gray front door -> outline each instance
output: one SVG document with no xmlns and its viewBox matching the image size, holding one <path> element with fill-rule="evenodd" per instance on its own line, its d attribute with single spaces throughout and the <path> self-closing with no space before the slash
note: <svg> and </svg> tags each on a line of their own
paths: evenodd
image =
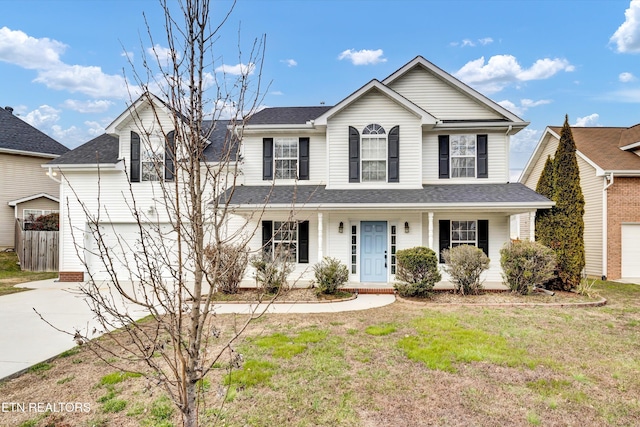
<svg viewBox="0 0 640 427">
<path fill-rule="evenodd" d="M 387 272 L 387 221 L 363 221 L 361 224 L 361 282 L 386 282 L 388 277 Z"/>
</svg>

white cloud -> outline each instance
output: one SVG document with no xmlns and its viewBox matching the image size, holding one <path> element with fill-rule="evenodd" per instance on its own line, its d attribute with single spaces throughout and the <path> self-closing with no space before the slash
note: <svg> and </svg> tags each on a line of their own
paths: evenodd
<svg viewBox="0 0 640 427">
<path fill-rule="evenodd" d="M 491 57 L 485 64 L 485 58 L 481 57 L 466 64 L 454 74 L 456 77 L 486 93 L 493 93 L 501 90 L 510 84 L 515 83 L 536 80 L 546 79 L 556 74 L 561 71 L 570 72 L 575 70 L 575 67 L 566 60 L 557 58 L 553 59 L 546 58 L 538 60 L 528 69 L 523 69 L 514 56 L 510 55 L 497 55 Z"/>
<path fill-rule="evenodd" d="M 595 113 L 584 117 L 578 117 L 575 123 L 570 126 L 577 127 L 589 127 L 600 126 L 597 122 L 599 118 L 599 114 Z"/>
<path fill-rule="evenodd" d="M 127 58 L 128 61 L 132 63 L 134 62 L 135 56 L 134 52 L 130 51 L 126 51 L 122 53 L 121 54 L 120 56 Z"/>
<path fill-rule="evenodd" d="M 113 104 L 113 102 L 106 100 L 84 101 L 68 99 L 61 105 L 65 108 L 83 113 L 101 113 L 107 111 Z"/>
<path fill-rule="evenodd" d="M 636 80 L 636 78 L 632 73 L 628 72 L 624 72 L 619 74 L 619 81 L 625 83 L 631 82 Z"/>
<path fill-rule="evenodd" d="M 3 26 L 0 30 L 0 60 L 14 64 L 23 68 L 37 70 L 37 76 L 34 81 L 54 90 L 65 90 L 73 93 L 77 92 L 97 98 L 115 98 L 126 99 L 130 97 L 126 85 L 126 81 L 123 76 L 105 74 L 100 67 L 92 66 L 68 65 L 60 60 L 60 56 L 67 48 L 66 44 L 47 38 L 34 38 L 21 31 L 15 31 Z M 139 92 L 135 87 L 131 87 L 132 92 Z"/>
<path fill-rule="evenodd" d="M 236 65 L 230 65 L 224 64 L 216 68 L 215 71 L 216 72 L 233 75 L 252 75 L 256 69 L 255 64 L 252 63 L 244 64 L 241 63 Z"/>
<path fill-rule="evenodd" d="M 31 125 L 39 129 L 44 128 L 51 127 L 59 120 L 61 111 L 52 107 L 48 105 L 42 105 L 34 110 L 22 116 L 23 120 L 24 120 Z"/>
<path fill-rule="evenodd" d="M 604 100 L 611 101 L 631 103 L 640 103 L 640 89 L 632 89 L 628 90 L 624 90 L 616 91 L 606 94 L 603 98 Z"/>
<path fill-rule="evenodd" d="M 34 81 L 41 83 L 52 89 L 60 90 L 64 90 L 74 93 L 78 92 L 95 98 L 104 97 L 125 99 L 129 98 L 129 92 L 127 88 L 127 83 L 124 77 L 119 75 L 109 75 L 104 73 L 100 67 L 94 66 L 66 65 L 63 64 L 51 69 L 40 71 Z M 136 91 L 132 86 L 131 90 Z"/>
<path fill-rule="evenodd" d="M 359 51 L 349 49 L 342 52 L 338 57 L 339 61 L 340 60 L 346 59 L 351 61 L 353 65 L 372 65 L 388 61 L 383 56 L 383 49 L 372 50 L 368 50 L 364 49 Z"/>
<path fill-rule="evenodd" d="M 294 67 L 298 65 L 296 61 L 293 59 L 286 59 L 279 62 L 285 63 L 288 67 Z"/>
<path fill-rule="evenodd" d="M 512 182 L 515 182 L 526 165 L 536 146 L 542 134 L 542 130 L 528 129 L 524 129 L 514 135 L 510 139 L 510 164 L 513 169 L 510 169 L 510 177 Z"/>
<path fill-rule="evenodd" d="M 273 91 L 269 93 L 272 95 L 280 96 L 283 95 L 283 92 L 281 91 Z"/>
<path fill-rule="evenodd" d="M 164 47 L 156 43 L 153 47 L 147 48 L 147 53 L 153 58 L 155 58 L 160 65 L 167 65 L 172 64 L 173 59 L 172 50 L 169 48 Z M 178 60 L 181 58 L 180 52 L 174 51 L 175 59 Z"/>
<path fill-rule="evenodd" d="M 59 57 L 65 50 L 67 46 L 61 42 L 47 38 L 36 39 L 19 30 L 15 31 L 3 26 L 0 30 L 0 60 L 6 62 L 19 66 L 26 69 L 47 69 L 58 66 L 61 63 Z"/>
<path fill-rule="evenodd" d="M 508 100 L 499 101 L 498 104 L 515 114 L 521 116 L 530 108 L 537 107 L 537 106 L 550 104 L 553 101 L 549 100 L 539 100 L 535 101 L 530 99 L 521 99 L 518 105 Z"/>
<path fill-rule="evenodd" d="M 478 41 L 474 41 L 470 39 L 464 39 L 460 42 L 453 42 L 449 44 L 453 46 L 468 47 L 475 47 L 478 43 L 481 45 L 487 45 L 493 43 L 494 40 L 490 37 L 486 37 L 476 40 Z"/>
<path fill-rule="evenodd" d="M 640 53 L 640 0 L 632 0 L 629 7 L 625 12 L 625 20 L 610 38 L 610 43 L 616 43 L 616 51 L 623 53 Z"/>
</svg>

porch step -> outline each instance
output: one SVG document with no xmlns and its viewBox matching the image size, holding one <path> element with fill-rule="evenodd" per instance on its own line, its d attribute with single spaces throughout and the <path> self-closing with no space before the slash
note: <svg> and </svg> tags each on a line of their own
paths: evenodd
<svg viewBox="0 0 640 427">
<path fill-rule="evenodd" d="M 349 287 L 345 288 L 338 288 L 342 291 L 360 294 L 394 294 L 395 292 L 394 288 L 382 287 L 371 288 L 363 287 Z"/>
</svg>

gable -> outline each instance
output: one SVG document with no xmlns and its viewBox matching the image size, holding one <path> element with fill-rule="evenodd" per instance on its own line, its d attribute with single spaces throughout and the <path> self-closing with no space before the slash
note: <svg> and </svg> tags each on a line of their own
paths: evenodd
<svg viewBox="0 0 640 427">
<path fill-rule="evenodd" d="M 420 66 L 416 66 L 392 82 L 388 86 L 440 120 L 505 120 L 504 116 L 482 104 L 443 80 L 432 72 Z"/>
<path fill-rule="evenodd" d="M 420 118 L 397 103 L 378 90 L 373 89 L 360 97 L 347 106 L 329 119 L 328 124 L 342 122 L 359 128 L 375 122 L 386 128 L 399 123 L 409 121 L 418 126 L 420 122 Z"/>
</svg>

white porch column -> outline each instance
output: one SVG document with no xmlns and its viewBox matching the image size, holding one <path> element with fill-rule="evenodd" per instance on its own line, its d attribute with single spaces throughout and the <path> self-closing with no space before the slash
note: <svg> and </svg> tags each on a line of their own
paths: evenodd
<svg viewBox="0 0 640 427">
<path fill-rule="evenodd" d="M 428 212 L 428 247 L 433 250 L 435 250 L 434 247 L 434 226 L 433 222 L 434 218 L 434 212 Z"/>
<path fill-rule="evenodd" d="M 531 211 L 529 214 L 529 240 L 531 241 L 535 241 L 535 223 L 536 211 Z"/>
<path fill-rule="evenodd" d="M 323 213 L 319 212 L 318 211 L 317 217 L 318 215 L 318 262 L 322 261 L 323 257 Z"/>
</svg>

